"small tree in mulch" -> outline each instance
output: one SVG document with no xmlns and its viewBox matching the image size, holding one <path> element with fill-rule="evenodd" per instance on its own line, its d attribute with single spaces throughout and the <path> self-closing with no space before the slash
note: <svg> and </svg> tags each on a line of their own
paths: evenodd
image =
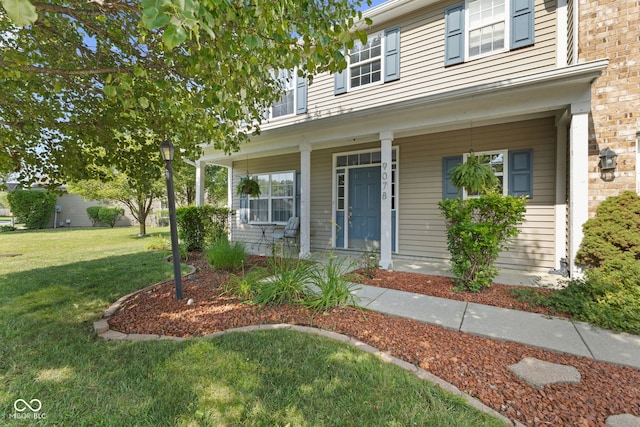
<svg viewBox="0 0 640 427">
<path fill-rule="evenodd" d="M 456 277 L 459 289 L 477 292 L 491 285 L 498 272 L 494 264 L 501 252 L 509 249 L 511 243 L 519 233 L 518 226 L 524 222 L 524 215 L 526 208 L 525 197 L 503 196 L 498 186 L 498 181 L 490 166 L 483 163 L 472 153 L 466 162 L 455 167 L 452 171 L 452 182 L 456 187 L 465 189 L 468 194 L 479 194 L 479 196 L 465 199 L 446 199 L 439 202 L 439 208 L 446 221 L 448 251 L 451 255 L 452 270 Z"/>
</svg>

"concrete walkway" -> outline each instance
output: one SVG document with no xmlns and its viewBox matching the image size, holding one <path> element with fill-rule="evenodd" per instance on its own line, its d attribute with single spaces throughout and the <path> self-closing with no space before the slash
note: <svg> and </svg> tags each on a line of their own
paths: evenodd
<svg viewBox="0 0 640 427">
<path fill-rule="evenodd" d="M 640 370 L 640 336 L 599 329 L 585 323 L 570 321 L 566 319 L 466 302 L 459 301 L 363 285 L 357 285 L 361 288 L 354 292 L 360 305 L 374 311 L 445 327 L 476 335 L 516 342 L 551 350 L 590 358 L 601 361 L 634 367 Z"/>
</svg>

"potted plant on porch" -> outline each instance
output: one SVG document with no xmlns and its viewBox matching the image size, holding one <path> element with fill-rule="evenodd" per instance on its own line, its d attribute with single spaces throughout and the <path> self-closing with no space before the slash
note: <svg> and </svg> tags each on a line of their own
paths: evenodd
<svg viewBox="0 0 640 427">
<path fill-rule="evenodd" d="M 248 176 L 242 177 L 237 187 L 237 193 L 240 195 L 249 195 L 252 197 L 259 197 L 261 193 L 260 188 L 258 181 L 247 175 Z"/>
</svg>

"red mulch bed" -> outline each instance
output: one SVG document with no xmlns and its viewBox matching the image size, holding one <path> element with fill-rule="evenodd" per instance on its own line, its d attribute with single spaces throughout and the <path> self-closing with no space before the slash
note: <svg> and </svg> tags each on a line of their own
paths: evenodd
<svg viewBox="0 0 640 427">
<path fill-rule="evenodd" d="M 289 305 L 280 305 L 260 310 L 221 292 L 220 287 L 228 278 L 228 274 L 213 270 L 197 256 L 189 260 L 199 270 L 183 283 L 184 300 L 176 301 L 172 282 L 167 282 L 133 296 L 108 320 L 112 329 L 126 333 L 158 334 L 182 337 L 196 337 L 228 329 L 257 324 L 285 323 L 318 327 L 351 336 L 404 360 L 418 365 L 507 416 L 527 425 L 583 426 L 604 425 L 607 416 L 628 413 L 640 416 L 640 370 L 540 349 L 520 344 L 484 338 L 406 319 L 350 308 L 332 309 L 325 315 L 313 316 L 311 312 Z M 436 296 L 509 308 L 532 311 L 527 305 L 519 302 L 510 295 L 510 286 L 496 285 L 480 293 L 462 293 L 452 291 L 453 283 L 447 278 L 409 273 L 377 271 L 374 279 L 364 279 L 362 283 Z M 582 378 L 579 384 L 557 384 L 538 389 L 531 387 L 512 374 L 506 367 L 527 357 L 533 357 L 550 362 L 573 366 L 578 369 Z M 194 299 L 194 305 L 187 305 L 187 299 Z"/>
</svg>

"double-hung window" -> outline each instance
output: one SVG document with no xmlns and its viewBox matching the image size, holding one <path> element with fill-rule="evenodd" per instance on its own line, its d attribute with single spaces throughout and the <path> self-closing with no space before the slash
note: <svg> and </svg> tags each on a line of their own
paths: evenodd
<svg viewBox="0 0 640 427">
<path fill-rule="evenodd" d="M 363 45 L 358 39 L 354 44 L 354 48 L 349 51 L 349 63 L 350 87 L 353 88 L 370 84 L 381 82 L 382 68 L 382 33 L 378 33 L 368 38 L 367 44 Z"/>
<path fill-rule="evenodd" d="M 265 113 L 266 119 L 273 119 L 298 114 L 303 114 L 307 112 L 307 79 L 297 75 L 297 69 L 292 70 L 274 70 L 272 75 L 276 79 L 282 90 L 281 96 Z"/>
<path fill-rule="evenodd" d="M 452 65 L 483 56 L 529 46 L 534 44 L 535 0 L 468 0 L 445 9 L 445 66 Z"/>
<path fill-rule="evenodd" d="M 260 186 L 261 193 L 260 197 L 249 197 L 249 222 L 286 223 L 289 218 L 294 216 L 295 198 L 295 172 L 280 172 L 256 175 L 252 178 L 257 180 Z"/>
<path fill-rule="evenodd" d="M 468 40 L 468 58 L 504 50 L 505 45 L 506 19 L 506 7 L 505 0 L 469 0 L 467 9 L 469 26 L 469 30 L 467 34 Z"/>
<path fill-rule="evenodd" d="M 295 110 L 295 98 L 294 94 L 295 90 L 295 75 L 292 76 L 291 73 L 286 70 L 279 70 L 276 77 L 283 91 L 280 99 L 273 104 L 271 108 L 271 118 L 275 118 L 294 114 Z"/>
<path fill-rule="evenodd" d="M 347 52 L 348 67 L 340 73 L 334 74 L 334 94 L 338 95 L 357 88 L 394 81 L 400 79 L 400 27 L 395 27 L 368 36 L 366 45 L 358 40 L 354 42 L 354 47 Z"/>
<path fill-rule="evenodd" d="M 499 150 L 475 153 L 482 163 L 489 165 L 498 179 L 503 195 L 522 196 L 533 198 L 533 149 L 520 149 L 516 150 Z M 446 157 L 443 158 L 443 167 L 442 198 L 476 197 L 481 194 L 469 194 L 464 190 L 455 187 L 451 181 L 451 172 L 454 167 L 466 161 L 468 154 Z"/>
</svg>

